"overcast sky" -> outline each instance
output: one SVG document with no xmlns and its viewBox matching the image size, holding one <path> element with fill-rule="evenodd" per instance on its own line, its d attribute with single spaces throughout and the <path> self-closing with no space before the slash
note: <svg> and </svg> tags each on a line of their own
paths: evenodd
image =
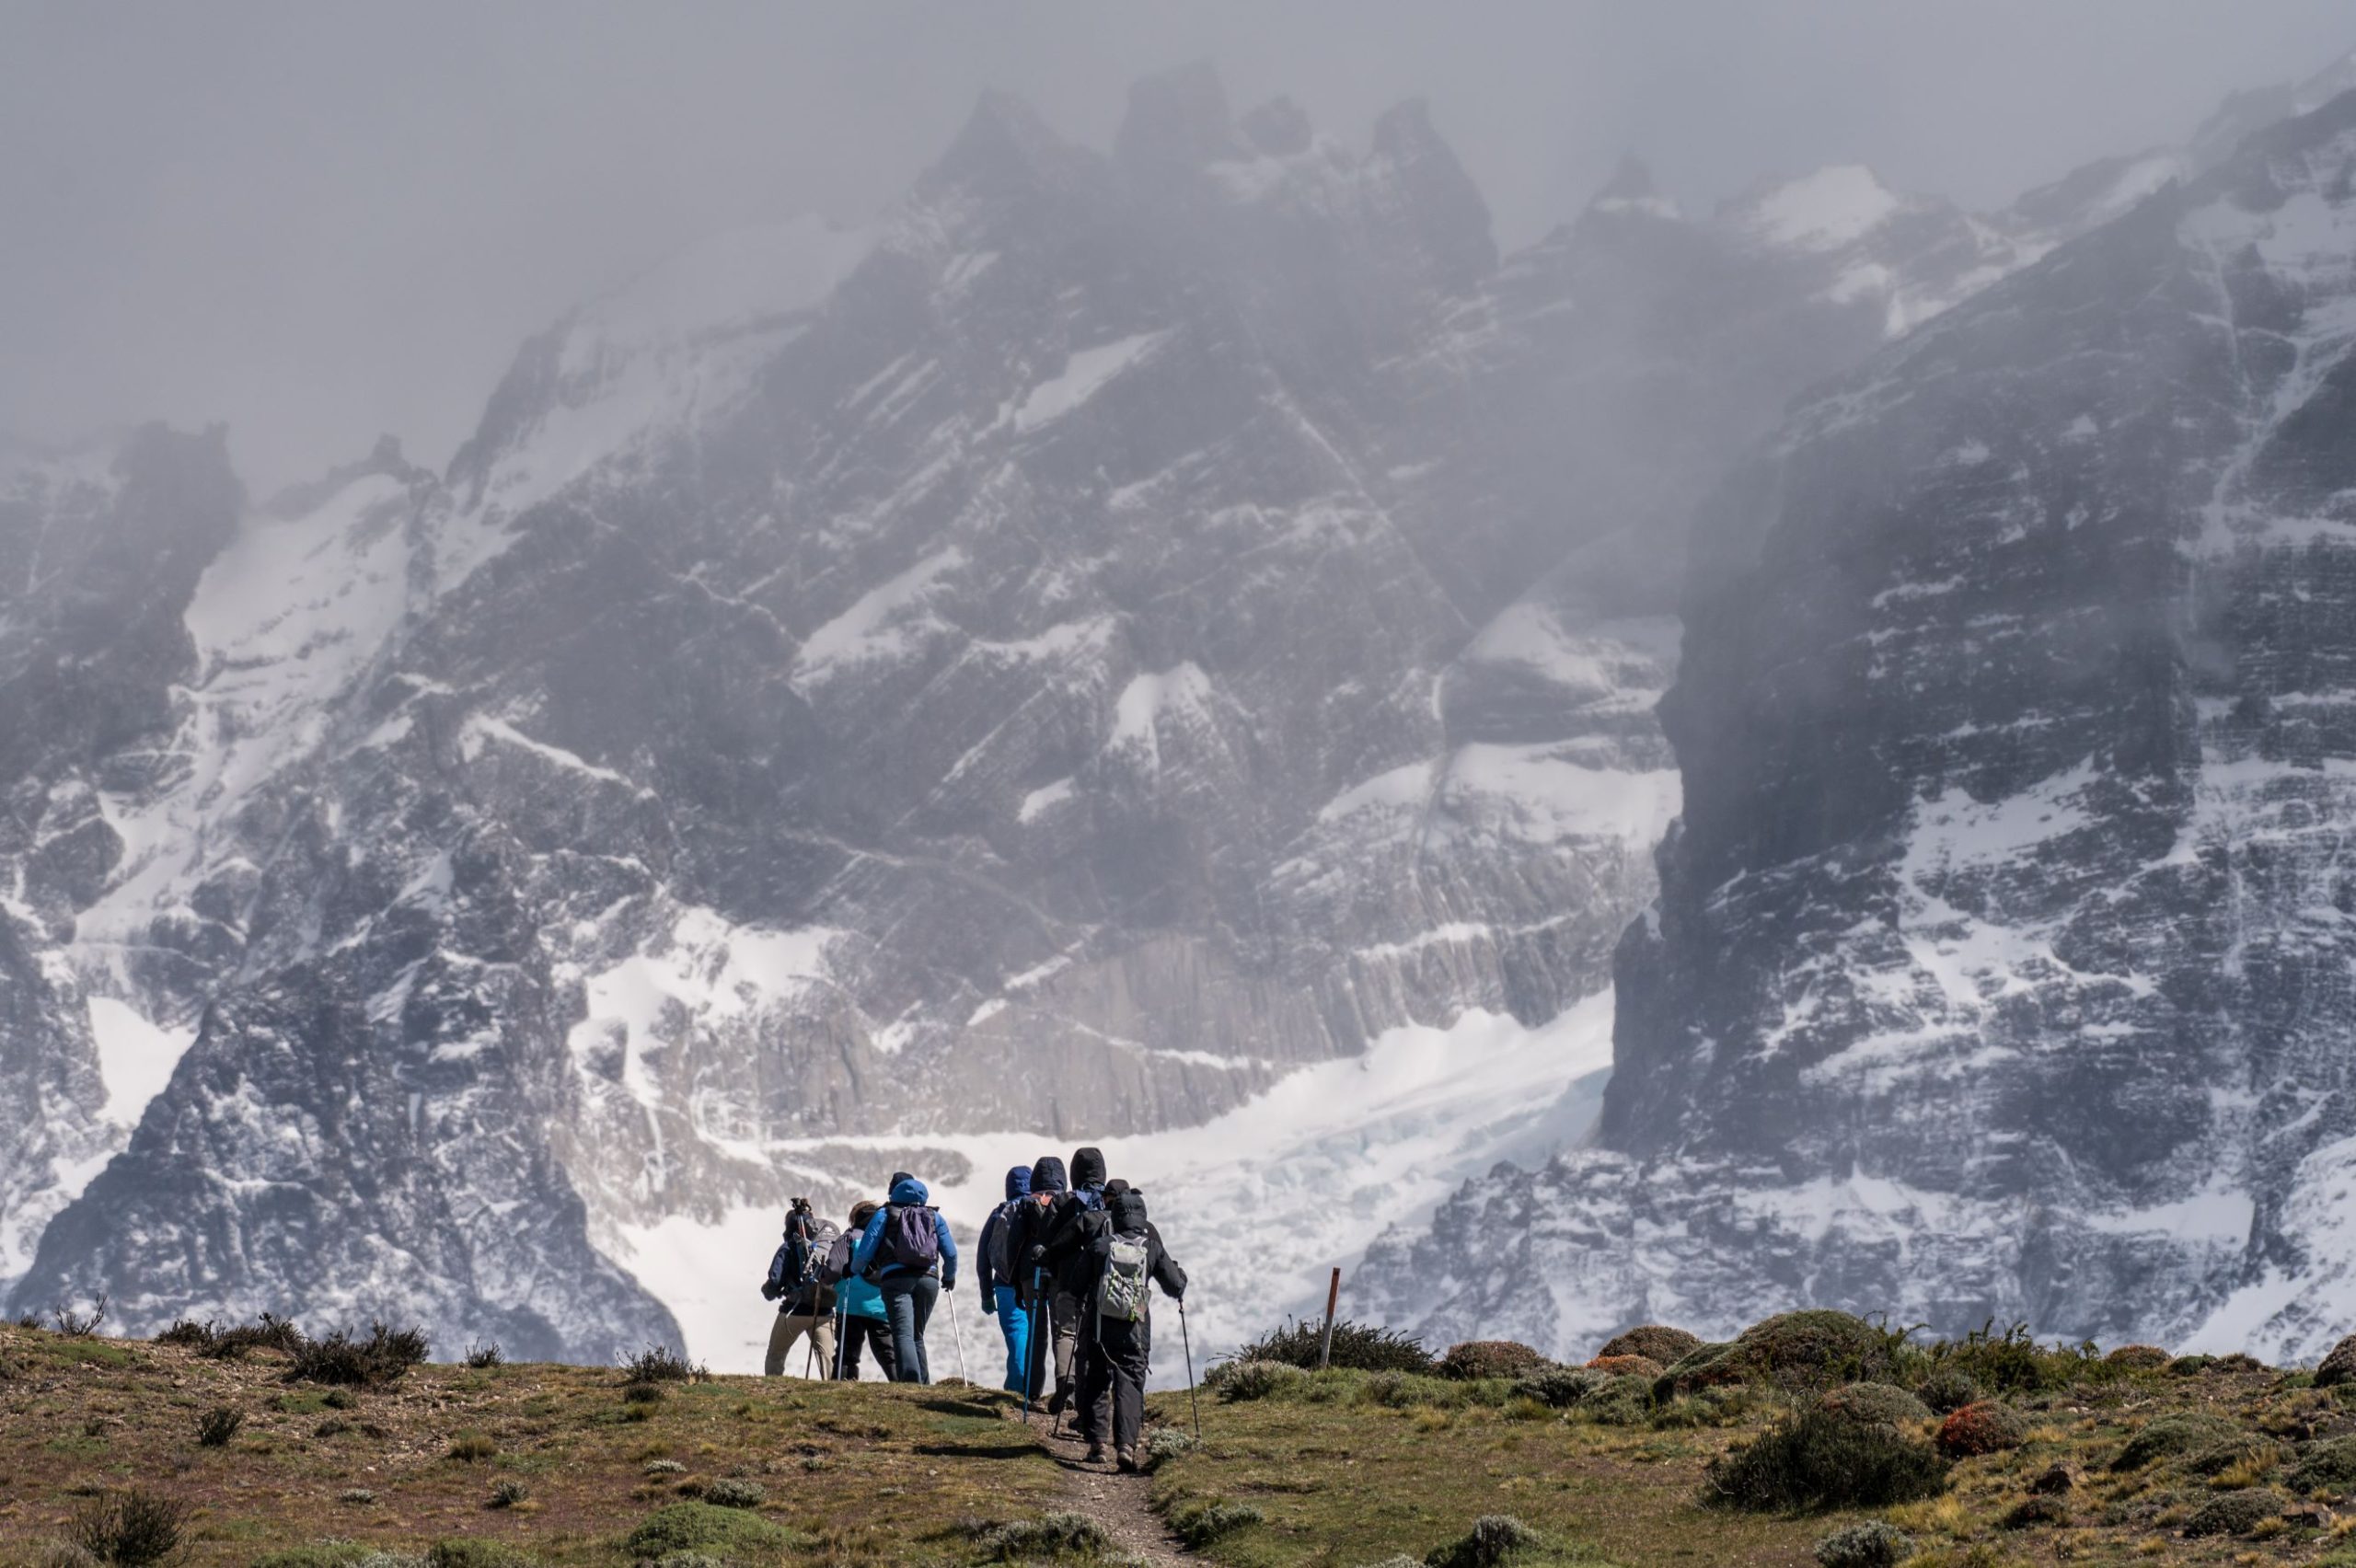
<svg viewBox="0 0 2356 1568">
<path fill-rule="evenodd" d="M 1197 57 L 1216 62 L 1240 108 L 1284 90 L 1328 131 L 1359 143 L 1380 109 L 1419 94 L 1490 199 L 1501 243 L 1520 244 L 1576 212 L 1624 150 L 1644 154 L 1673 194 L 1701 208 L 1768 175 L 1865 160 L 1896 186 L 1992 206 L 2088 158 L 2182 138 L 2229 89 L 2304 76 L 2356 44 L 2356 10 L 2344 0 L 1126 0 L 597 4 L 585 0 L 107 4 L 98 0 L 0 0 L 0 428 L 49 440 L 127 419 L 224 420 L 258 490 L 312 474 L 394 432 L 421 462 L 445 464 L 524 335 L 703 232 L 811 209 L 856 219 L 887 202 L 944 146 L 985 86 L 1016 91 L 1075 140 L 1106 146 L 1134 76 Z"/>
</svg>

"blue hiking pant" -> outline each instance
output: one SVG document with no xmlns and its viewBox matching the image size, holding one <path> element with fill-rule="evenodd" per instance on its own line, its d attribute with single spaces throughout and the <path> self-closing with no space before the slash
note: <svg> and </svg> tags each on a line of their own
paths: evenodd
<svg viewBox="0 0 2356 1568">
<path fill-rule="evenodd" d="M 1019 1392 L 1023 1389 L 1028 1362 L 1029 1314 L 1021 1303 L 1016 1289 L 1008 1286 L 999 1286 L 993 1290 L 999 1325 L 1006 1344 L 1007 1357 L 1004 1389 Z"/>
</svg>

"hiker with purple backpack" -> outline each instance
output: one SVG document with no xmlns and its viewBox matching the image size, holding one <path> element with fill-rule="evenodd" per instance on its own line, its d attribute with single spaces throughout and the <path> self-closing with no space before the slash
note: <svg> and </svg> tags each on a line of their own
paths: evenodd
<svg viewBox="0 0 2356 1568">
<path fill-rule="evenodd" d="M 895 1172 L 891 1179 L 888 1203 L 871 1218 L 851 1258 L 851 1272 L 873 1283 L 883 1298 L 895 1352 L 894 1380 L 930 1383 L 922 1335 L 941 1292 L 954 1290 L 959 1257 L 946 1219 L 930 1203 L 926 1184 L 907 1172 Z"/>
</svg>

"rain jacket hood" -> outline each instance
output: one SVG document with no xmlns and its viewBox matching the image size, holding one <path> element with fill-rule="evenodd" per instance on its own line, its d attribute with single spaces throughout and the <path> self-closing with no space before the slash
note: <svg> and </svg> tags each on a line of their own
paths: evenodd
<svg viewBox="0 0 2356 1568">
<path fill-rule="evenodd" d="M 1010 1201 L 1016 1200 L 1027 1196 L 1031 1190 L 1034 1174 L 1029 1167 L 1016 1166 L 1007 1171 L 1005 1179 L 1005 1198 Z"/>
<path fill-rule="evenodd" d="M 1058 1157 L 1045 1156 L 1037 1160 L 1031 1171 L 1031 1193 L 1062 1193 L 1070 1190 L 1063 1162 Z"/>
<path fill-rule="evenodd" d="M 911 1175 L 901 1173 L 895 1175 L 889 1191 L 891 1204 L 901 1206 L 923 1205 L 929 1204 L 929 1190 L 925 1183 Z"/>
</svg>

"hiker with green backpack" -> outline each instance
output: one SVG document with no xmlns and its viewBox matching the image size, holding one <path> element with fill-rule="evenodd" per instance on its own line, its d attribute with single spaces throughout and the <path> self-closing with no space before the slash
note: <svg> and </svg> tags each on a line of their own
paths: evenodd
<svg viewBox="0 0 2356 1568">
<path fill-rule="evenodd" d="M 1083 1343 L 1079 1360 L 1079 1426 L 1090 1443 L 1087 1462 L 1103 1463 L 1108 1424 L 1118 1468 L 1123 1472 L 1138 1471 L 1145 1386 L 1149 1376 L 1150 1332 L 1149 1280 L 1172 1299 L 1182 1302 L 1187 1281 L 1184 1269 L 1169 1255 L 1158 1229 L 1151 1224 L 1143 1192 L 1114 1182 L 1106 1188 L 1103 1225 L 1090 1228 L 1086 1248 L 1093 1283 L 1084 1301 Z"/>
<path fill-rule="evenodd" d="M 941 1291 L 954 1291 L 959 1256 L 946 1219 L 930 1204 L 927 1185 L 907 1172 L 895 1172 L 888 1192 L 890 1201 L 871 1218 L 852 1255 L 851 1272 L 872 1281 L 881 1295 L 892 1332 L 895 1381 L 930 1383 L 923 1340 L 926 1326 Z"/>
</svg>

